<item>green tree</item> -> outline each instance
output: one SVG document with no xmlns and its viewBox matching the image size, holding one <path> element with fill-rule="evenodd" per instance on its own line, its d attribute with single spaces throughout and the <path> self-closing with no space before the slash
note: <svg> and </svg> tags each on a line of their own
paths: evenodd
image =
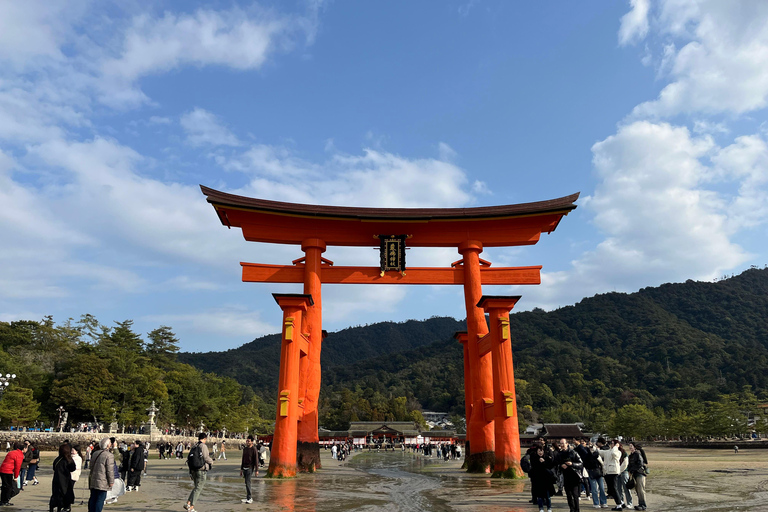
<svg viewBox="0 0 768 512">
<path fill-rule="evenodd" d="M 162 326 L 148 333 L 149 341 L 146 346 L 146 352 L 151 362 L 155 364 L 166 368 L 176 361 L 176 355 L 179 350 L 179 341 L 169 326 Z"/>
<path fill-rule="evenodd" d="M 611 424 L 611 432 L 618 435 L 622 435 L 628 438 L 635 439 L 646 439 L 657 433 L 659 429 L 658 420 L 655 414 L 644 405 L 634 404 L 622 406 L 616 413 Z"/>
<path fill-rule="evenodd" d="M 39 408 L 40 404 L 34 399 L 32 389 L 24 388 L 17 386 L 11 386 L 5 391 L 0 399 L 0 421 L 16 426 L 30 426 L 40 415 Z"/>
<path fill-rule="evenodd" d="M 97 421 L 107 418 L 111 418 L 113 408 L 115 404 L 113 398 L 116 379 L 109 369 L 110 362 L 96 354 L 82 353 L 67 362 L 61 374 L 60 378 L 55 380 L 52 392 L 52 397 L 54 401 L 68 409 L 73 419 L 85 415 Z"/>
</svg>

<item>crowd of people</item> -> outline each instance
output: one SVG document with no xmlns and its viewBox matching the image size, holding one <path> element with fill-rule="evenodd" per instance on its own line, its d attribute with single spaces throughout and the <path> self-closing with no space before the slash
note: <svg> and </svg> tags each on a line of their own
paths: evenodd
<svg viewBox="0 0 768 512">
<path fill-rule="evenodd" d="M 551 497 L 565 495 L 571 512 L 580 512 L 580 499 L 591 499 L 593 508 L 610 508 L 615 511 L 630 509 L 646 511 L 645 480 L 649 471 L 647 457 L 641 445 L 635 442 L 628 443 L 628 451 L 617 438 L 609 441 L 601 437 L 594 443 L 585 438 L 571 440 L 561 439 L 549 445 L 541 437 L 537 437 L 521 461 L 521 466 L 531 480 L 531 503 L 537 505 L 540 512 L 551 512 Z M 632 494 L 632 489 L 637 494 L 636 506 Z M 608 503 L 609 497 L 614 501 L 613 508 Z"/>
<path fill-rule="evenodd" d="M 571 440 L 562 439 L 549 443 L 539 436 L 521 460 L 521 466 L 531 480 L 531 503 L 537 505 L 540 512 L 551 512 L 552 496 L 565 496 L 571 512 L 580 512 L 580 500 L 591 500 L 593 508 L 610 508 L 615 511 L 629 509 L 646 510 L 645 481 L 649 471 L 646 454 L 639 443 L 631 442 L 624 446 L 619 440 L 599 438 L 593 443 L 585 438 Z M 105 503 L 113 503 L 126 492 L 139 492 L 142 475 L 146 475 L 149 447 L 137 440 L 130 444 L 120 443 L 113 437 L 90 443 L 82 450 L 66 441 L 58 447 L 58 455 L 52 464 L 53 476 L 49 512 L 69 512 L 75 500 L 75 487 L 83 470 L 88 468 L 89 512 L 101 512 Z M 208 471 L 212 468 L 217 447 L 220 458 L 226 459 L 226 440 L 213 444 L 214 458 L 208 449 L 206 434 L 199 434 L 197 444 L 161 442 L 157 444 L 158 457 L 182 459 L 187 451 L 186 462 L 194 487 L 183 509 L 195 512 L 194 505 L 205 485 Z M 10 501 L 27 485 L 39 485 L 36 474 L 41 452 L 29 441 L 15 442 L 0 466 L 0 506 L 10 505 Z M 258 475 L 258 468 L 265 463 L 266 446 L 256 444 L 253 437 L 249 435 L 243 448 L 240 475 L 245 481 L 246 495 L 242 503 L 252 503 L 251 478 Z M 446 460 L 461 458 L 461 446 L 456 443 L 401 444 L 401 450 Z M 334 459 L 342 461 L 353 451 L 363 448 L 348 442 L 334 444 L 330 449 Z M 115 458 L 115 449 L 119 456 L 119 464 Z M 613 500 L 613 507 L 607 503 L 609 498 Z"/>
<path fill-rule="evenodd" d="M 89 442 L 82 450 L 66 441 L 59 446 L 58 454 L 52 465 L 53 473 L 49 512 L 70 512 L 75 500 L 75 488 L 83 470 L 89 470 L 87 487 L 89 491 L 88 512 L 102 512 L 105 503 L 114 503 L 127 492 L 139 492 L 141 485 L 141 477 L 146 474 L 150 448 L 138 440 L 129 444 L 117 441 L 114 437 L 106 437 L 98 441 Z M 35 473 L 41 454 L 30 441 L 13 443 L 0 466 L 0 506 L 11 506 L 11 500 L 23 490 L 26 485 L 39 485 Z M 214 463 L 207 446 L 207 434 L 200 434 L 196 444 L 160 442 L 157 446 L 159 459 L 171 458 L 173 453 L 177 459 L 184 459 L 184 451 L 188 452 L 186 462 L 194 487 L 184 507 L 188 511 L 195 512 L 194 505 L 204 487 L 208 472 Z M 252 503 L 251 478 L 258 475 L 258 469 L 269 456 L 267 447 L 255 444 L 253 436 L 249 436 L 244 442 L 240 475 L 244 480 L 247 494 L 242 503 Z M 226 459 L 226 439 L 212 445 L 219 448 L 220 458 Z"/>
</svg>

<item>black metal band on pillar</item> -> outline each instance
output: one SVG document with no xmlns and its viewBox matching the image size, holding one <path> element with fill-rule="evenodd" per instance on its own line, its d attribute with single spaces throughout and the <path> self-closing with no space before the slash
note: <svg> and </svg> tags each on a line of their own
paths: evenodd
<svg viewBox="0 0 768 512">
<path fill-rule="evenodd" d="M 386 271 L 397 271 L 405 276 L 406 262 L 406 246 L 405 242 L 409 235 L 379 235 L 380 247 L 380 269 L 382 277 Z"/>
</svg>

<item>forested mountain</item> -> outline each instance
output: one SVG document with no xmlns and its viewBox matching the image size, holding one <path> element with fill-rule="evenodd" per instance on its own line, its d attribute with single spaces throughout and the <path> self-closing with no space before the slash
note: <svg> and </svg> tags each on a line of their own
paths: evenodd
<svg viewBox="0 0 768 512">
<path fill-rule="evenodd" d="M 768 269 L 754 269 L 714 283 L 692 281 L 643 289 L 633 294 L 611 293 L 588 298 L 575 305 L 548 312 L 540 310 L 511 314 L 517 397 L 521 423 L 537 420 L 556 422 L 585 421 L 590 429 L 643 436 L 661 433 L 690 436 L 744 433 L 759 401 L 768 401 Z M 57 325 L 50 316 L 40 321 L 0 322 L 0 372 L 19 374 L 0 400 L 0 424 L 31 425 L 36 421 L 57 422 L 57 406 L 64 405 L 72 421 L 110 422 L 112 418 L 127 426 L 141 424 L 151 401 L 157 401 L 160 423 L 191 428 L 203 421 L 211 429 L 247 430 L 267 433 L 271 428 L 279 369 L 280 335 L 269 335 L 227 352 L 178 354 L 178 341 L 170 326 L 160 326 L 143 337 L 134 331 L 130 319 L 105 326 L 89 315 Z M 462 346 L 452 337 L 465 323 L 451 318 L 433 318 L 425 321 L 387 322 L 330 333 L 322 345 L 323 381 L 320 409 L 322 426 L 341 430 L 354 420 L 422 420 L 420 410 L 439 410 L 464 415 Z M 768 417 L 748 428 L 768 432 Z"/>
<path fill-rule="evenodd" d="M 727 395 L 741 402 L 768 397 L 768 269 L 751 269 L 737 276 L 714 283 L 693 281 L 643 289 L 633 294 L 611 293 L 588 298 L 575 305 L 548 312 L 538 310 L 511 315 L 518 403 L 522 414 L 530 420 L 539 415 L 547 421 L 585 421 L 597 427 L 619 407 L 630 404 L 693 415 L 704 402 L 717 402 Z M 421 322 L 382 323 L 330 333 L 323 346 L 324 377 L 321 410 L 326 427 L 340 428 L 351 419 L 383 419 L 402 415 L 393 399 L 404 397 L 407 409 L 420 408 L 463 414 L 463 366 L 461 346 L 451 337 L 455 331 L 464 329 L 464 323 L 448 318 L 435 318 Z M 279 335 L 263 337 L 239 348 L 225 352 L 180 355 L 181 360 L 205 370 L 232 377 L 253 388 L 267 400 L 275 400 L 279 359 Z"/>
<path fill-rule="evenodd" d="M 344 367 L 359 361 L 373 360 L 377 357 L 400 353 L 450 338 L 456 330 L 463 328 L 456 320 L 449 318 L 433 318 L 425 321 L 409 321 L 401 323 L 385 322 L 362 327 L 351 327 L 331 334 L 323 341 L 322 354 L 322 364 L 326 367 Z M 243 384 L 250 386 L 258 393 L 273 400 L 277 392 L 281 338 L 279 333 L 259 338 L 238 348 L 222 352 L 194 353 L 179 353 L 179 360 L 206 371 L 234 378 Z"/>
</svg>

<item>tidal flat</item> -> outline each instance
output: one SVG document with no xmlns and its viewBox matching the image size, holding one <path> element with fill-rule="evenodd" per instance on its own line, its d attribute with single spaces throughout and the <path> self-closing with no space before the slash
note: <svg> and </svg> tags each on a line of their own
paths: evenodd
<svg viewBox="0 0 768 512">
<path fill-rule="evenodd" d="M 530 504 L 529 480 L 493 479 L 485 475 L 468 474 L 460 469 L 461 461 L 444 461 L 406 452 L 358 452 L 349 460 L 341 462 L 332 459 L 329 451 L 322 451 L 323 469 L 314 474 L 305 474 L 293 479 L 265 479 L 263 468 L 253 482 L 253 503 L 249 505 L 239 503 L 245 496 L 245 487 L 239 475 L 240 452 L 232 450 L 228 461 L 218 460 L 211 472 L 196 508 L 199 512 L 243 512 L 247 511 L 292 512 L 360 511 L 365 512 L 470 512 L 536 512 L 537 508 Z M 738 454 L 724 450 L 651 448 L 646 449 L 651 470 L 647 485 L 649 511 L 690 511 L 705 512 L 768 511 L 768 451 L 743 449 Z M 150 453 L 147 476 L 143 477 L 140 491 L 122 496 L 117 503 L 106 505 L 104 511 L 181 511 L 192 486 L 183 461 L 174 459 L 158 460 L 157 451 Z M 44 454 L 38 474 L 40 485 L 27 487 L 4 511 L 46 511 L 50 497 L 53 454 Z M 72 511 L 87 511 L 87 470 L 75 488 L 77 499 Z M 553 497 L 553 510 L 569 510 L 564 497 Z M 591 500 L 581 500 L 581 510 L 593 510 Z"/>
</svg>

